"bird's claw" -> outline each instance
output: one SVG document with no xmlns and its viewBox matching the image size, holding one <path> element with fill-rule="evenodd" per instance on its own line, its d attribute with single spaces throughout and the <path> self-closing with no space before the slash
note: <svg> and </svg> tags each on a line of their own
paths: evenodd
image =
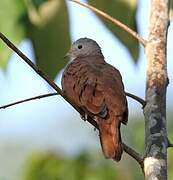
<svg viewBox="0 0 173 180">
<path fill-rule="evenodd" d="M 98 118 L 99 117 L 95 116 L 93 118 L 94 121 L 98 122 Z"/>
<path fill-rule="evenodd" d="M 80 115 L 81 119 L 85 121 L 89 120 L 88 119 L 88 114 L 86 112 L 84 115 Z"/>
</svg>

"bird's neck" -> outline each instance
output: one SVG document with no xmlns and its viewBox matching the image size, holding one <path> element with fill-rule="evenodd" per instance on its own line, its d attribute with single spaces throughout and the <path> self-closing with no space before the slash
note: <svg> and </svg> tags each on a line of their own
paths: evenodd
<svg viewBox="0 0 173 180">
<path fill-rule="evenodd" d="M 93 55 L 81 56 L 74 59 L 71 61 L 80 62 L 86 62 L 91 63 L 89 62 L 93 63 L 97 63 L 101 62 L 99 63 L 105 62 L 104 57 L 102 54 L 96 54 L 98 55 Z"/>
</svg>

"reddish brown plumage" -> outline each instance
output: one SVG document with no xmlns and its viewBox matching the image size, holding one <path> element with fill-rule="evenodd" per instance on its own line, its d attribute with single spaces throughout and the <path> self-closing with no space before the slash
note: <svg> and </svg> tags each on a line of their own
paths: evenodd
<svg viewBox="0 0 173 180">
<path fill-rule="evenodd" d="M 73 60 L 66 68 L 63 75 L 62 82 L 62 87 L 64 94 L 80 107 L 87 113 L 89 112 L 95 115 L 96 119 L 99 129 L 100 139 L 103 152 L 106 158 L 112 158 L 117 161 L 121 160 L 122 149 L 120 129 L 121 122 L 127 124 L 128 114 L 127 102 L 125 94 L 121 76 L 118 70 L 104 61 L 104 57 L 101 55 L 95 55 L 93 56 L 79 57 Z"/>
</svg>

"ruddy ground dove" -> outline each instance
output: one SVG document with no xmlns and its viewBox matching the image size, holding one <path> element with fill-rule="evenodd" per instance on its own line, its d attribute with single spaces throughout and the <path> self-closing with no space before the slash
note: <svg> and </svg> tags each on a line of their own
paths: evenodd
<svg viewBox="0 0 173 180">
<path fill-rule="evenodd" d="M 121 123 L 126 124 L 128 119 L 128 111 L 127 100 L 125 95 L 124 88 L 121 75 L 118 70 L 106 62 L 99 46 L 94 40 L 86 38 L 81 38 L 73 43 L 70 50 L 68 54 L 72 61 L 68 64 L 63 74 L 62 81 L 62 88 L 63 92 L 71 101 L 84 110 L 86 114 L 92 114 L 94 117 L 94 119 L 97 123 L 99 131 L 100 140 L 103 152 L 106 158 L 112 158 L 117 161 L 121 160 L 122 151 L 123 153 L 122 147 L 120 129 Z"/>
</svg>

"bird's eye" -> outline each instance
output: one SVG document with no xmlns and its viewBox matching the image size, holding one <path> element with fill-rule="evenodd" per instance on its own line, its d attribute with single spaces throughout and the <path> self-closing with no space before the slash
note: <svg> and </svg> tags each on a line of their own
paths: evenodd
<svg viewBox="0 0 173 180">
<path fill-rule="evenodd" d="M 81 49 L 82 47 L 82 45 L 78 45 L 78 49 Z"/>
</svg>

